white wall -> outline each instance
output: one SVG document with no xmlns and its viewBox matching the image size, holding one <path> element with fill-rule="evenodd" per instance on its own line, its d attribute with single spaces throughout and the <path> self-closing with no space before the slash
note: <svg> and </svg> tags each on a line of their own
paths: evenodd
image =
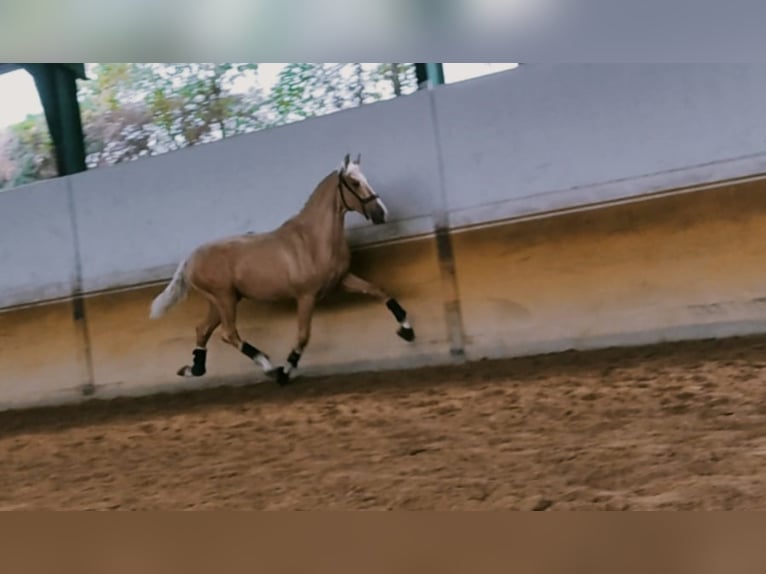
<svg viewBox="0 0 766 574">
<path fill-rule="evenodd" d="M 76 275 L 75 244 L 67 183 L 66 179 L 58 179 L 46 182 L 27 186 L 0 193 L 0 307 L 69 296 L 72 292 Z"/>
<path fill-rule="evenodd" d="M 766 64 L 684 65 L 593 65 L 524 65 L 517 70 L 447 87 L 434 92 L 447 197 L 453 225 L 459 226 L 579 205 L 766 171 Z"/>
<path fill-rule="evenodd" d="M 457 227 L 753 173 L 766 170 L 766 65 L 526 65 L 511 71 L 283 127 L 0 193 L 0 308 L 67 295 L 76 274 L 72 217 L 76 218 L 76 238 L 81 257 L 83 287 L 86 292 L 166 278 L 179 259 L 200 242 L 223 235 L 271 229 L 299 209 L 316 183 L 337 165 L 345 152 L 361 152 L 368 177 L 390 206 L 392 223 L 372 228 L 356 215 L 349 216 L 352 239 L 362 243 L 428 233 L 444 196 L 452 225 Z M 75 211 L 69 209 L 65 185 L 70 185 Z"/>
</svg>

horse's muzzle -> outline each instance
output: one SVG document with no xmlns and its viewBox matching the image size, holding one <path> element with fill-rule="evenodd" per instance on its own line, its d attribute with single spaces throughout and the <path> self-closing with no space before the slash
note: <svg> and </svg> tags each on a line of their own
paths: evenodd
<svg viewBox="0 0 766 574">
<path fill-rule="evenodd" d="M 373 224 L 381 224 L 385 223 L 386 217 L 386 213 L 384 209 L 378 202 L 373 202 L 368 208 L 368 213 L 369 217 Z"/>
</svg>

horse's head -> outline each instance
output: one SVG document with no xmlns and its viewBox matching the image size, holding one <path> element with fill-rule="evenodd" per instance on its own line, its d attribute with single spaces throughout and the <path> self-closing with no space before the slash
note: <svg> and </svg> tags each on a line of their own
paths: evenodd
<svg viewBox="0 0 766 574">
<path fill-rule="evenodd" d="M 338 188 L 342 203 L 347 211 L 356 211 L 375 224 L 385 223 L 387 215 L 387 210 L 380 197 L 376 194 L 363 173 L 360 166 L 361 157 L 360 153 L 354 161 L 350 161 L 350 155 L 346 154 L 342 165 L 338 172 L 339 178 Z"/>
</svg>

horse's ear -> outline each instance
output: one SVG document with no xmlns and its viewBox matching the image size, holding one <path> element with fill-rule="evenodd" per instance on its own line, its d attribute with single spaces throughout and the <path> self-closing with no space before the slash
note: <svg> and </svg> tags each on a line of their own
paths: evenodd
<svg viewBox="0 0 766 574">
<path fill-rule="evenodd" d="M 350 160 L 350 154 L 347 153 L 344 158 L 344 169 L 348 167 Z"/>
<path fill-rule="evenodd" d="M 357 157 L 355 161 L 356 164 L 359 165 L 361 161 L 361 153 L 358 153 Z"/>
</svg>

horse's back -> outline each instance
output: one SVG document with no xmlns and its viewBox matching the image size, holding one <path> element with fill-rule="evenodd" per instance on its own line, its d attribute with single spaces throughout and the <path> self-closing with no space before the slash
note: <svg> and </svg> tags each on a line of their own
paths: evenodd
<svg viewBox="0 0 766 574">
<path fill-rule="evenodd" d="M 289 261 L 288 249 L 280 237 L 273 233 L 248 233 L 220 238 L 200 245 L 189 258 L 189 273 L 192 284 L 203 291 L 212 291 L 233 290 L 245 295 L 263 296 L 281 295 L 287 285 Z"/>
</svg>

